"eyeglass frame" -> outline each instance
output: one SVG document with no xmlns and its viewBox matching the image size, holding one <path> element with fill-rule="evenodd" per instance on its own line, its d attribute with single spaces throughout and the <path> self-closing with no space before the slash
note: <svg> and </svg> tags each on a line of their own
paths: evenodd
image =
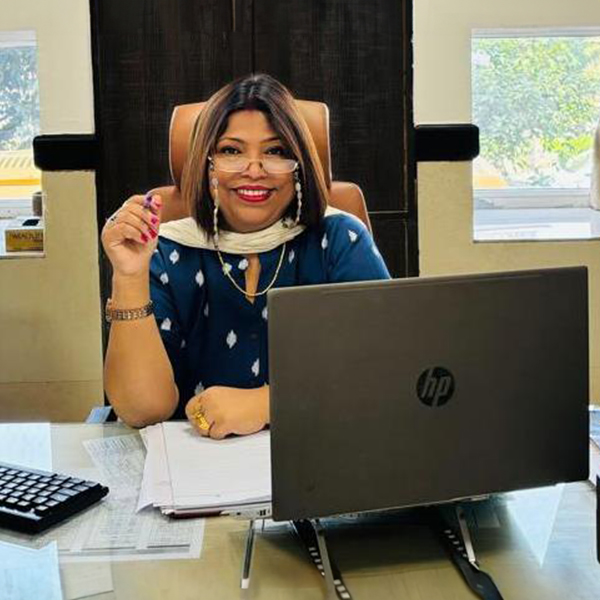
<svg viewBox="0 0 600 600">
<path fill-rule="evenodd" d="M 218 168 L 222 171 L 228 173 L 241 173 L 245 171 L 249 168 L 250 164 L 254 162 L 258 162 L 261 164 L 261 168 L 267 173 L 271 175 L 281 175 L 285 174 L 292 173 L 298 170 L 300 164 L 298 160 L 292 159 L 283 159 L 294 163 L 294 167 L 290 171 L 286 171 L 272 172 L 266 169 L 264 165 L 265 158 L 245 159 L 248 161 L 245 167 L 241 169 L 230 171 L 216 166 L 214 157 L 210 155 L 207 157 L 209 162 L 213 168 Z"/>
</svg>

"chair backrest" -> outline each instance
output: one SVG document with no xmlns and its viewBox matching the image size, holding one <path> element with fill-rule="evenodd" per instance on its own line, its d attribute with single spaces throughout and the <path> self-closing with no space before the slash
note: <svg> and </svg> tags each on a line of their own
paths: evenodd
<svg viewBox="0 0 600 600">
<path fill-rule="evenodd" d="M 323 168 L 326 184 L 330 191 L 330 205 L 355 215 L 371 230 L 371 226 L 363 194 L 359 187 L 355 184 L 347 182 L 332 181 L 329 136 L 329 112 L 326 104 L 319 102 L 296 100 L 300 112 L 305 120 L 314 142 Z M 169 137 L 169 150 L 170 170 L 175 186 L 156 188 L 151 191 L 162 194 L 164 204 L 163 222 L 189 216 L 189 211 L 181 199 L 179 191 L 183 169 L 187 156 L 192 128 L 205 103 L 200 102 L 176 106 L 172 114 Z"/>
</svg>

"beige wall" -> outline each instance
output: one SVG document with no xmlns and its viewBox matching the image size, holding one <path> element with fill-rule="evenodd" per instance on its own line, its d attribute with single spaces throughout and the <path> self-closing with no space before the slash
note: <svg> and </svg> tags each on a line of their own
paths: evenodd
<svg viewBox="0 0 600 600">
<path fill-rule="evenodd" d="M 47 194 L 46 257 L 38 259 L 0 259 L 0 420 L 80 420 L 85 418 L 91 406 L 102 403 L 102 372 L 96 200 L 93 172 L 44 173 L 43 187 Z M 4 30 L 36 30 L 39 51 L 39 74 L 42 133 L 84 133 L 93 131 L 93 104 L 89 12 L 89 2 L 80 0 L 53 0 L 47 3 L 36 0 L 3 0 L 0 27 Z"/>
<path fill-rule="evenodd" d="M 466 163 L 431 163 L 420 165 L 418 170 L 420 266 L 422 275 L 490 271 L 582 264 L 589 267 L 590 288 L 591 400 L 600 404 L 600 240 L 572 242 L 547 242 L 473 243 L 472 238 L 472 206 L 471 165 Z M 600 26 L 600 2 L 587 0 L 572 0 L 563 3 L 556 0 L 505 0 L 501 3 L 494 0 L 415 0 L 415 115 L 417 123 L 471 122 L 470 81 L 470 28 L 515 27 Z"/>
</svg>

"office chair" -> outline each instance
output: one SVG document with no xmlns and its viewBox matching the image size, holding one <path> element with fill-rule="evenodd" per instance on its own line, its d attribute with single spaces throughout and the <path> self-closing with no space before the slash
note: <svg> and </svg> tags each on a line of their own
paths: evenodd
<svg viewBox="0 0 600 600">
<path fill-rule="evenodd" d="M 323 169 L 326 183 L 330 193 L 330 205 L 355 215 L 372 231 L 371 225 L 362 191 L 356 184 L 348 182 L 332 181 L 330 157 L 329 128 L 329 113 L 326 104 L 319 102 L 296 100 L 298 107 L 307 124 L 316 146 Z M 155 188 L 151 191 L 161 195 L 163 202 L 162 221 L 166 222 L 191 216 L 180 195 L 181 177 L 188 151 L 189 140 L 194 123 L 205 102 L 175 106 L 170 123 L 169 144 L 170 169 L 174 185 Z"/>
</svg>

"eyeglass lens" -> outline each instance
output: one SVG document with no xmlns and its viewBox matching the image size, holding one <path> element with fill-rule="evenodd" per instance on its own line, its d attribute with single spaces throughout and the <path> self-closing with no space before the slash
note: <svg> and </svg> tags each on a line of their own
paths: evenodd
<svg viewBox="0 0 600 600">
<path fill-rule="evenodd" d="M 214 157 L 215 168 L 227 172 L 241 172 L 246 170 L 252 162 L 259 162 L 264 170 L 269 173 L 288 173 L 294 171 L 297 165 L 295 160 L 273 156 L 260 159 L 250 159 L 245 157 L 225 155 Z"/>
</svg>

